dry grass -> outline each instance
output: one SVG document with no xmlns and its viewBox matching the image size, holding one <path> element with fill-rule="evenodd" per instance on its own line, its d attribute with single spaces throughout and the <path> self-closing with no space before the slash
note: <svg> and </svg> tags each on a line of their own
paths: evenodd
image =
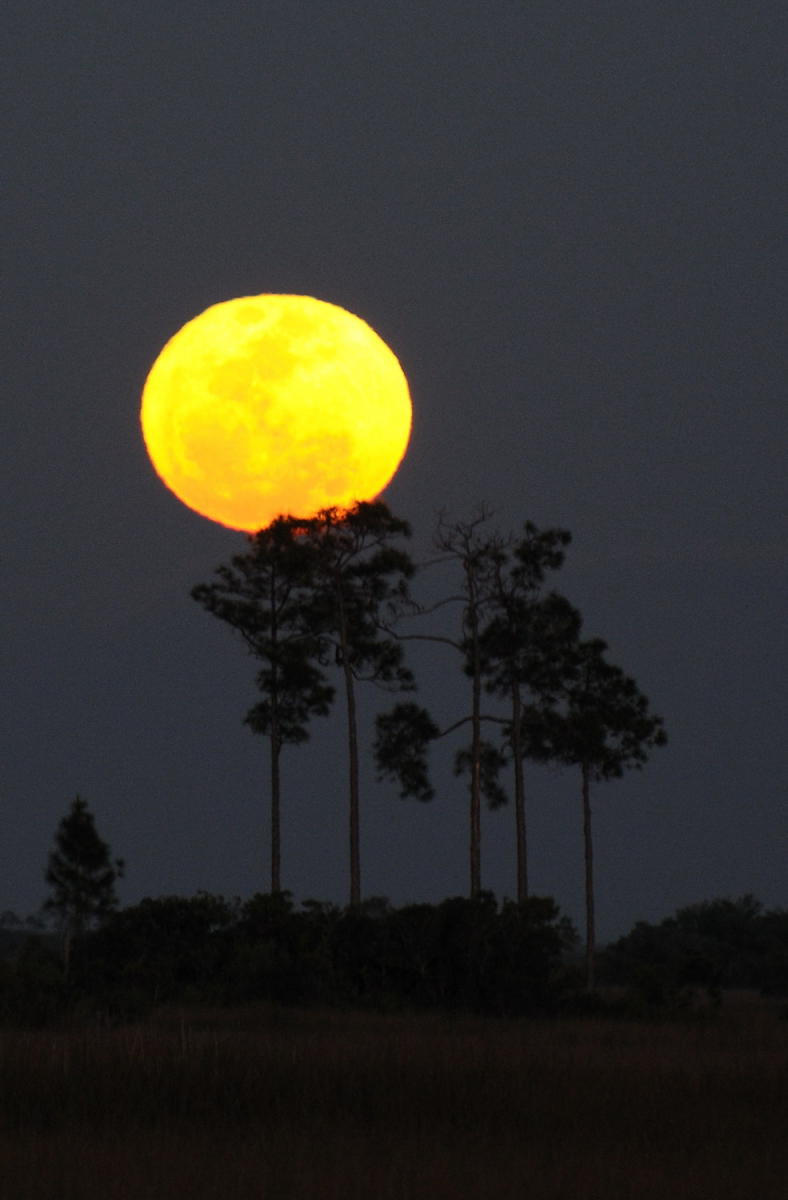
<svg viewBox="0 0 788 1200">
<path fill-rule="evenodd" d="M 117 1029 L 0 1034 L 0 1197 L 4 1200 L 214 1200 L 523 1200 L 607 1200 L 783 1198 L 788 1167 L 788 1024 L 758 1005 L 741 1005 L 706 1024 L 679 1026 L 596 1021 L 514 1022 L 330 1013 L 276 1013 L 269 1011 L 163 1013 L 146 1025 Z"/>
</svg>

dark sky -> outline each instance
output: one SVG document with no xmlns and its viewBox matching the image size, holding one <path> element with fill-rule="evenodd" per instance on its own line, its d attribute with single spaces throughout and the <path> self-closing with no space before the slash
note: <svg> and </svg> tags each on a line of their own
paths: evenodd
<svg viewBox="0 0 788 1200">
<path fill-rule="evenodd" d="M 139 397 L 147 371 L 167 338 L 210 303 L 269 291 L 311 294 L 362 315 L 396 351 L 411 382 L 415 413 L 411 449 L 384 499 L 414 526 L 414 553 L 427 554 L 438 508 L 460 519 L 484 501 L 504 532 L 528 520 L 573 531 L 567 565 L 555 580 L 664 718 L 672 741 L 640 771 L 595 792 L 599 935 L 606 939 L 704 898 L 752 891 L 769 906 L 788 906 L 786 367 L 786 6 L 784 0 L 598 0 L 386 0 L 61 3 L 27 0 L 4 10 L 3 278 L 5 295 L 2 424 L 2 911 L 33 912 L 46 894 L 42 875 L 56 825 L 77 792 L 88 798 L 101 832 L 128 862 L 121 899 L 204 890 L 245 897 L 268 886 L 268 802 L 266 746 L 240 723 L 255 696 L 253 663 L 227 629 L 190 600 L 189 589 L 245 544 L 243 537 L 191 513 L 160 484 L 148 461 L 138 428 Z M 439 795 L 429 807 L 402 801 L 365 766 L 362 802 L 362 891 L 400 903 L 468 892 L 466 788 L 448 769 L 455 744 L 435 755 Z M 347 900 L 346 781 L 341 710 L 284 760 L 283 882 L 296 897 Z M 582 852 L 579 776 L 529 769 L 532 885 L 582 921 Z M 467 683 L 450 653 L 412 656 L 425 699 L 446 724 L 464 712 Z M 484 815 L 482 882 L 501 896 L 515 893 L 512 808 Z M 365 744 L 380 697 L 366 690 L 362 701 Z"/>
</svg>

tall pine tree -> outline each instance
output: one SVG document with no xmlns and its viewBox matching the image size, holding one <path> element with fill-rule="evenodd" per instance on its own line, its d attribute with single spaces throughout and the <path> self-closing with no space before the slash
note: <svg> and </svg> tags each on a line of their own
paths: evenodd
<svg viewBox="0 0 788 1200">
<path fill-rule="evenodd" d="M 427 753 L 430 742 L 470 725 L 472 741 L 455 756 L 455 774 L 470 774 L 470 833 L 469 840 L 470 896 L 475 899 L 481 894 L 481 800 L 484 795 L 493 809 L 506 801 L 497 777 L 504 760 L 499 748 L 482 736 L 482 724 L 490 720 L 502 726 L 505 720 L 482 712 L 483 675 L 480 639 L 485 617 L 491 603 L 496 570 L 505 559 L 505 542 L 497 533 L 482 529 L 490 517 L 483 507 L 471 519 L 452 523 L 441 517 L 435 537 L 440 562 L 450 562 L 456 567 L 460 582 L 455 594 L 443 598 L 430 608 L 416 609 L 416 615 L 425 616 L 450 603 L 460 607 L 460 626 L 456 636 L 434 633 L 398 634 L 402 640 L 424 640 L 448 645 L 458 652 L 463 667 L 471 682 L 470 711 L 441 731 L 425 708 L 411 703 L 397 705 L 389 712 L 378 716 L 375 750 L 379 776 L 397 780 L 402 797 L 412 795 L 427 801 L 434 795 L 428 778 Z"/>
<path fill-rule="evenodd" d="M 313 598 L 314 549 L 299 533 L 298 524 L 289 518 L 281 518 L 249 538 L 248 553 L 233 557 L 231 564 L 218 567 L 213 582 L 193 587 L 192 597 L 239 633 L 260 666 L 256 682 L 263 698 L 249 710 L 244 720 L 252 730 L 268 738 L 270 754 L 271 834 L 271 892 L 281 891 L 281 752 L 285 744 L 300 744 L 308 739 L 308 723 L 313 716 L 327 715 L 335 693 L 318 661 L 320 646 L 310 627 L 309 613 Z"/>
<path fill-rule="evenodd" d="M 348 743 L 349 789 L 350 905 L 361 902 L 359 753 L 356 684 L 369 681 L 390 690 L 411 690 L 414 686 L 413 674 L 404 666 L 402 645 L 387 631 L 387 625 L 408 600 L 408 582 L 414 571 L 413 563 L 402 542 L 411 535 L 408 523 L 394 516 L 382 501 L 358 503 L 346 512 L 328 508 L 309 521 L 299 522 L 299 530 L 314 557 L 310 627 L 322 643 L 324 663 L 332 659 L 341 672 L 344 688 Z"/>
<path fill-rule="evenodd" d="M 513 761 L 518 901 L 523 902 L 528 895 L 526 802 L 523 763 L 528 754 L 529 730 L 541 720 L 541 712 L 553 701 L 567 666 L 568 653 L 576 641 L 581 621 L 579 613 L 562 597 L 555 593 L 543 594 L 545 573 L 559 569 L 564 560 L 564 548 L 572 538 L 564 529 L 539 530 L 530 520 L 524 525 L 523 534 L 496 560 L 489 616 L 479 635 L 479 656 L 487 691 L 505 698 L 510 703 L 511 719 L 507 727 L 508 748 Z"/>
<path fill-rule="evenodd" d="M 573 669 L 564 678 L 557 707 L 549 712 L 532 741 L 533 754 L 545 759 L 574 765 L 580 768 L 584 840 L 586 914 L 586 985 L 589 992 L 594 986 L 595 944 L 595 907 L 591 797 L 591 784 L 620 777 L 627 768 L 641 769 L 648 757 L 649 749 L 667 743 L 662 718 L 651 713 L 648 701 L 632 678 L 606 659 L 607 643 L 597 638 L 578 642 Z"/>
</svg>

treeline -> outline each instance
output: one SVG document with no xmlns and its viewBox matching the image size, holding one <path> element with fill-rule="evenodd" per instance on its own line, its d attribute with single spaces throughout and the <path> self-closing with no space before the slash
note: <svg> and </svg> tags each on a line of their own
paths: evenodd
<svg viewBox="0 0 788 1200">
<path fill-rule="evenodd" d="M 500 534 L 483 509 L 468 521 L 439 520 L 434 539 L 435 558 L 417 566 L 406 549 L 411 527 L 378 502 L 359 504 L 345 513 L 327 509 L 308 521 L 285 516 L 249 538 L 247 551 L 217 568 L 211 582 L 195 586 L 192 597 L 239 634 L 256 662 L 259 699 L 244 717 L 251 729 L 267 738 L 270 748 L 271 892 L 282 890 L 280 831 L 283 750 L 308 741 L 310 721 L 329 712 L 338 694 L 342 697 L 347 733 L 349 797 L 349 902 L 361 902 L 359 742 L 357 714 L 361 689 L 371 683 L 390 692 L 413 692 L 418 681 L 404 651 L 426 641 L 444 646 L 464 684 L 450 693 L 460 703 L 454 712 L 436 713 L 408 698 L 377 714 L 373 752 L 379 778 L 395 781 L 401 797 L 429 801 L 435 793 L 430 777 L 430 749 L 438 739 L 456 735 L 455 772 L 468 778 L 470 898 L 481 895 L 481 803 L 500 808 L 513 795 L 518 903 L 529 897 L 525 762 L 554 763 L 574 767 L 579 775 L 585 849 L 587 985 L 592 988 L 595 941 L 591 787 L 644 764 L 651 749 L 666 742 L 664 727 L 633 679 L 608 659 L 606 642 L 583 636 L 581 614 L 547 582 L 562 565 L 571 534 L 560 528 L 540 530 L 529 521 L 516 533 Z M 447 593 L 422 601 L 411 591 L 414 577 L 424 578 L 437 563 L 453 574 Z"/>
<path fill-rule="evenodd" d="M 749 989 L 768 997 L 788 996 L 788 911 L 766 909 L 751 896 L 714 900 L 684 908 L 658 924 L 641 923 L 597 955 L 599 991 L 589 996 L 574 950 L 577 934 L 550 897 L 500 903 L 486 891 L 476 898 L 452 897 L 440 903 L 394 907 L 383 897 L 345 907 L 309 900 L 296 910 L 289 893 L 259 894 L 243 903 L 208 894 L 150 899 L 106 915 L 99 927 L 80 933 L 70 949 L 68 974 L 64 970 L 62 934 L 4 930 L 0 945 L 0 1023 L 44 1026 L 67 1018 L 116 1021 L 142 1018 L 154 1007 L 167 1004 L 226 1006 L 265 1004 L 282 1006 L 473 1014 L 514 1017 L 575 1015 L 661 1017 L 713 1012 L 725 989 Z"/>
<path fill-rule="evenodd" d="M 48 1023 L 70 1013 L 119 1019 L 142 1016 L 154 1006 L 165 1004 L 241 1005 L 265 1002 L 280 1005 L 456 1012 L 511 1016 L 555 1012 L 572 983 L 563 960 L 576 935 L 551 899 L 533 898 L 522 904 L 505 900 L 500 907 L 491 894 L 395 908 L 378 897 L 343 909 L 330 903 L 308 901 L 297 911 L 288 893 L 257 894 L 245 903 L 207 894 L 151 899 L 104 916 L 100 926 L 73 937 L 65 973 L 60 935 L 25 937 L 0 965 L 0 1019 L 8 1023 Z"/>
<path fill-rule="evenodd" d="M 601 956 L 600 973 L 603 983 L 624 988 L 643 1003 L 658 1009 L 687 1005 L 698 990 L 714 1001 L 726 989 L 753 989 L 765 995 L 788 995 L 788 910 L 768 910 L 750 893 L 737 899 L 723 898 L 684 907 L 657 925 L 639 921 L 629 933 L 606 948 Z"/>
<path fill-rule="evenodd" d="M 339 1006 L 521 1016 L 576 1012 L 650 1014 L 681 1013 L 717 1002 L 724 988 L 754 989 L 766 995 L 788 995 L 788 911 L 766 911 L 752 895 L 689 906 L 655 926 L 642 922 L 594 958 L 602 990 L 588 989 L 588 975 L 575 960 L 576 930 L 550 897 L 498 903 L 491 893 L 395 908 L 385 898 L 372 898 L 345 907 L 310 899 L 297 911 L 288 892 L 259 893 L 246 902 L 201 893 L 194 897 L 162 897 L 119 910 L 115 886 L 125 867 L 100 836 L 86 801 L 77 795 L 58 827 L 44 875 L 50 891 L 41 916 L 23 923 L 6 913 L 0 920 L 0 1022 L 43 1024 L 74 1014 L 114 1020 L 137 1017 L 160 1004 Z"/>
</svg>

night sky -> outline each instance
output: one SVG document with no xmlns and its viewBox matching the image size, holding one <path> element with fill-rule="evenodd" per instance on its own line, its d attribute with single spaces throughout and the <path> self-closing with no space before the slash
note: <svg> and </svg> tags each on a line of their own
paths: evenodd
<svg viewBox="0 0 788 1200">
<path fill-rule="evenodd" d="M 566 565 L 553 581 L 583 612 L 585 634 L 608 640 L 611 659 L 636 678 L 671 737 L 643 769 L 594 791 L 599 936 L 604 940 L 699 900 L 751 891 L 770 907 L 788 906 L 786 337 L 786 0 L 598 0 L 387 0 L 61 3 L 27 0 L 4 9 L 2 521 L 2 861 L 0 908 L 32 913 L 47 895 L 43 875 L 55 828 L 77 792 L 89 801 L 101 833 L 128 863 L 121 901 L 204 890 L 244 898 L 269 886 L 267 746 L 241 723 L 255 697 L 255 664 L 232 633 L 188 596 L 246 541 L 186 509 L 155 477 L 139 432 L 139 398 L 146 374 L 167 338 L 211 303 L 264 291 L 311 294 L 360 314 L 395 350 L 411 383 L 415 418 L 410 451 L 383 499 L 414 526 L 413 555 L 427 557 L 439 508 L 460 520 L 485 502 L 503 533 L 530 521 L 572 530 Z M 438 796 L 429 806 L 399 800 L 395 785 L 377 783 L 365 752 L 362 799 L 362 891 L 401 903 L 468 893 L 468 785 L 452 776 L 449 739 L 434 756 Z M 347 902 L 347 786 L 342 707 L 314 725 L 311 743 L 283 754 L 283 883 L 296 897 Z M 583 870 L 579 772 L 528 768 L 532 886 L 582 925 Z M 440 723 L 467 712 L 467 682 L 451 652 L 434 648 L 409 659 Z M 482 882 L 500 897 L 515 894 L 513 807 L 483 815 Z M 392 699 L 367 687 L 359 694 L 366 752 L 375 712 Z"/>
</svg>

